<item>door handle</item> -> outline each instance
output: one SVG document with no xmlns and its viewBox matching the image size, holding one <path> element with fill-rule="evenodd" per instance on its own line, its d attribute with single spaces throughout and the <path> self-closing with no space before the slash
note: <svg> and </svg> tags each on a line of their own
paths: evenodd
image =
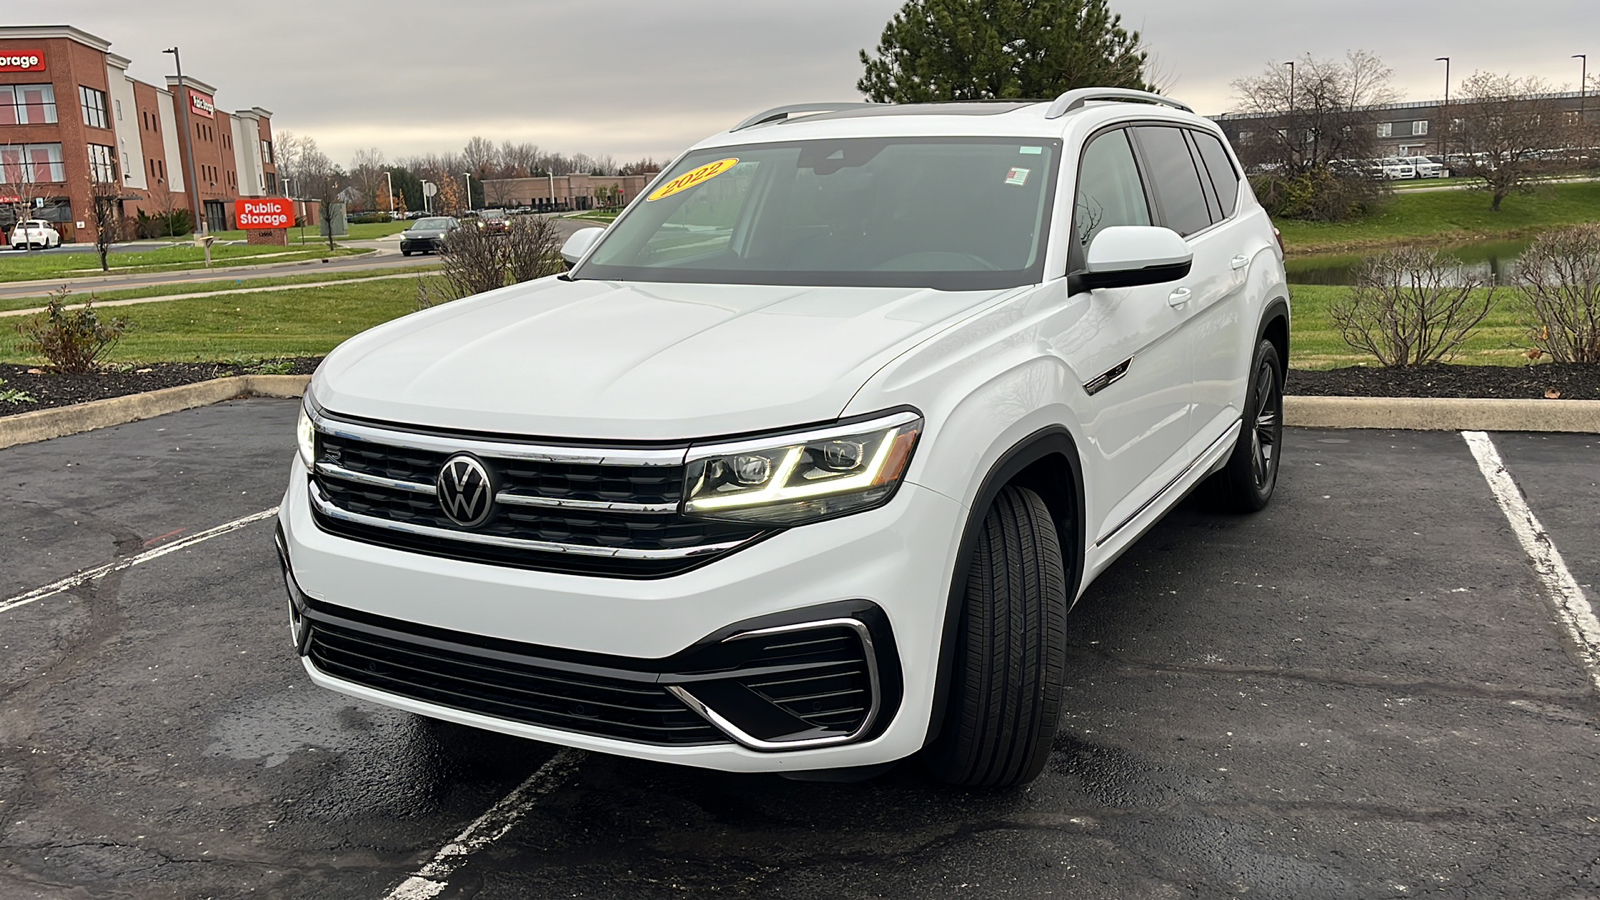
<svg viewBox="0 0 1600 900">
<path fill-rule="evenodd" d="M 1168 299 L 1169 305 L 1173 307 L 1181 307 L 1191 298 L 1191 290 L 1185 287 L 1179 287 L 1171 292 Z"/>
<path fill-rule="evenodd" d="M 1242 268 L 1249 263 L 1249 258 L 1243 255 L 1239 255 L 1232 258 L 1231 263 L 1232 269 L 1237 270 Z"/>
</svg>

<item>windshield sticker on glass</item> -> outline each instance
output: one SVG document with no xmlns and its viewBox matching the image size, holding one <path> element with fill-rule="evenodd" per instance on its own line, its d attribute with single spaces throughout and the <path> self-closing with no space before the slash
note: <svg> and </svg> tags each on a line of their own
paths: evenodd
<svg viewBox="0 0 1600 900">
<path fill-rule="evenodd" d="M 693 169 L 675 178 L 654 191 L 646 198 L 646 202 L 652 202 L 689 189 L 705 182 L 729 170 L 740 161 L 736 158 L 725 158 Z"/>
<path fill-rule="evenodd" d="M 1038 155 L 1042 154 L 1042 147 L 1038 146 L 1021 146 L 1018 153 L 1025 155 Z"/>
<path fill-rule="evenodd" d="M 1006 184 L 1022 186 L 1026 185 L 1031 170 L 1026 168 L 1018 168 L 1014 167 L 1009 169 L 1005 182 Z"/>
</svg>

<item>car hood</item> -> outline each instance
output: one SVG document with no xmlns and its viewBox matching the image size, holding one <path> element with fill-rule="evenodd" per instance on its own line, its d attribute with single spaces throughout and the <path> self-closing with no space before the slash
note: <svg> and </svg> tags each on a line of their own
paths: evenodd
<svg viewBox="0 0 1600 900">
<path fill-rule="evenodd" d="M 312 380 L 314 402 L 334 413 L 412 425 L 549 438 L 670 441 L 789 427 L 836 418 L 862 384 L 889 360 L 939 329 L 942 323 L 1002 298 L 1011 291 L 944 292 L 926 289 L 622 283 L 548 278 L 464 299 L 379 326 L 348 341 L 329 355 Z"/>
<path fill-rule="evenodd" d="M 441 236 L 445 233 L 445 229 L 409 229 L 401 233 L 402 238 L 428 238 Z"/>
</svg>

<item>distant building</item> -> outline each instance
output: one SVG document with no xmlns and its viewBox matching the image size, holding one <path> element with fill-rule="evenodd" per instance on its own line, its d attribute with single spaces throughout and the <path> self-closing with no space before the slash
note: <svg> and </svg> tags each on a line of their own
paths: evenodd
<svg viewBox="0 0 1600 900">
<path fill-rule="evenodd" d="M 1371 121 L 1375 139 L 1374 152 L 1377 157 L 1397 157 L 1439 155 L 1445 152 L 1451 128 L 1459 125 L 1458 117 L 1462 103 L 1451 101 L 1451 122 L 1442 121 L 1443 102 L 1439 101 L 1419 101 L 1377 105 L 1360 108 Z M 1266 131 L 1284 126 L 1281 116 L 1238 113 L 1231 113 L 1211 117 L 1222 129 L 1230 141 L 1244 156 L 1253 141 L 1264 139 Z M 1600 97 L 1572 91 L 1543 95 L 1540 99 L 1554 99 L 1572 124 L 1578 122 L 1581 111 L 1590 125 L 1600 122 Z"/>
<path fill-rule="evenodd" d="M 54 221 L 66 240 L 93 241 L 89 194 L 90 181 L 120 184 L 119 212 L 126 218 L 194 207 L 194 188 L 210 230 L 232 229 L 233 199 L 281 195 L 274 163 L 270 111 L 255 106 L 229 114 L 216 107 L 217 88 L 186 74 L 181 88 L 176 76 L 167 76 L 163 85 L 152 85 L 127 76 L 130 60 L 110 52 L 110 42 L 70 26 L 0 26 L 0 226 L 8 227 L 19 215 Z M 196 185 L 189 184 L 186 151 L 192 142 Z"/>
<path fill-rule="evenodd" d="M 580 174 L 502 179 L 487 179 L 483 180 L 484 202 L 487 207 L 529 207 L 542 211 L 552 210 L 559 211 L 592 209 L 600 205 L 596 191 L 617 191 L 615 203 L 624 204 L 636 196 L 657 176 L 653 174 L 607 176 Z"/>
</svg>

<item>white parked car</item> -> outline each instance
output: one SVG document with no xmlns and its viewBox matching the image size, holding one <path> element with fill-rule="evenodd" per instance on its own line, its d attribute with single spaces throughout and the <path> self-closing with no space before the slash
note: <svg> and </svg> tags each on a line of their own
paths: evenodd
<svg viewBox="0 0 1600 900">
<path fill-rule="evenodd" d="M 1425 156 L 1403 157 L 1402 162 L 1411 165 L 1414 171 L 1414 177 L 1418 179 L 1443 178 L 1445 174 L 1445 166 Z"/>
<path fill-rule="evenodd" d="M 61 246 L 61 236 L 51 223 L 43 220 L 31 219 L 18 221 L 13 227 L 10 234 L 10 245 L 15 250 L 38 248 L 45 249 Z"/>
<path fill-rule="evenodd" d="M 462 299 L 366 331 L 329 354 L 308 387 L 277 531 L 295 648 L 315 684 L 429 717 L 573 747 L 730 771 L 858 775 L 919 753 L 952 784 L 1026 783 L 1044 767 L 1062 703 L 1068 612 L 1090 582 L 1193 488 L 1235 511 L 1261 510 L 1272 497 L 1280 465 L 1282 389 L 1291 326 L 1281 244 L 1216 125 L 1152 93 L 1075 90 L 1054 101 L 932 105 L 808 104 L 763 112 L 683 153 L 609 228 L 578 231 L 562 250 L 571 272 Z"/>
<path fill-rule="evenodd" d="M 1391 157 L 1372 161 L 1371 173 L 1374 177 L 1392 180 L 1399 180 L 1416 178 L 1416 170 L 1414 166 L 1397 157 Z"/>
</svg>

